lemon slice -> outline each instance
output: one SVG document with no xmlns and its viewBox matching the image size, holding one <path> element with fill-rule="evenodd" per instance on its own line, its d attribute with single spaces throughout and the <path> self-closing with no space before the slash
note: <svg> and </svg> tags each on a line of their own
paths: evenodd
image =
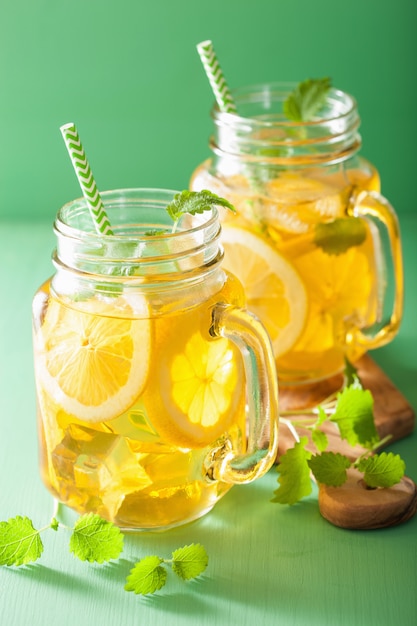
<svg viewBox="0 0 417 626">
<path fill-rule="evenodd" d="M 148 376 L 151 345 L 150 323 L 148 319 L 129 319 L 128 314 L 133 314 L 130 305 L 121 298 L 115 298 L 111 304 L 97 300 L 76 303 L 77 308 L 72 308 L 51 298 L 43 324 L 37 334 L 35 343 L 38 354 L 39 376 L 44 388 L 65 411 L 86 422 L 101 422 L 117 417 L 130 406 L 143 390 Z M 122 317 L 111 317 L 115 309 L 119 309 Z"/>
<path fill-rule="evenodd" d="M 265 203 L 264 210 L 264 218 L 272 225 L 289 232 L 298 233 L 306 232 L 323 219 L 323 216 L 327 218 L 342 216 L 346 200 L 340 190 L 319 180 L 302 177 L 292 174 L 283 175 L 266 183 L 266 195 L 263 199 Z"/>
<path fill-rule="evenodd" d="M 292 265 L 271 246 L 260 237 L 243 228 L 225 224 L 222 228 L 222 242 L 225 252 L 223 267 L 235 275 L 243 284 L 246 295 L 248 309 L 260 318 L 268 332 L 274 349 L 276 358 L 290 350 L 301 334 L 304 328 L 307 314 L 307 299 L 306 290 L 299 275 Z"/>
<path fill-rule="evenodd" d="M 205 429 L 210 429 L 217 425 L 229 407 L 233 391 L 237 384 L 237 368 L 233 366 L 233 353 L 226 340 L 222 339 L 209 344 L 202 339 L 201 335 L 196 334 L 187 342 L 184 352 L 176 356 L 172 365 L 172 397 L 176 405 L 186 418 L 191 428 L 195 426 Z"/>
<path fill-rule="evenodd" d="M 223 338 L 213 339 L 202 335 L 197 312 L 193 317 L 188 313 L 183 313 L 177 324 L 171 319 L 171 328 L 168 332 L 163 345 L 159 347 L 158 374 L 152 377 L 144 395 L 144 401 L 151 407 L 152 425 L 166 443 L 189 449 L 203 447 L 213 442 L 228 430 L 230 425 L 240 421 L 243 429 L 245 416 L 245 387 L 242 361 L 237 349 L 232 343 Z"/>
<path fill-rule="evenodd" d="M 346 330 L 349 326 L 358 327 L 367 326 L 376 321 L 377 316 L 376 305 L 377 301 L 372 271 L 366 255 L 354 246 L 344 253 L 330 257 L 326 253 L 319 249 L 307 255 L 301 256 L 295 260 L 296 266 L 310 287 L 310 306 L 306 331 L 297 348 L 307 352 L 321 351 L 332 348 L 342 342 L 346 334 Z"/>
<path fill-rule="evenodd" d="M 283 174 L 279 178 L 273 179 L 266 184 L 267 195 L 272 198 L 286 205 L 291 205 L 296 210 L 298 205 L 303 210 L 310 210 L 317 215 L 325 215 L 329 217 L 336 217 L 343 208 L 342 201 L 339 191 L 336 187 L 317 179 L 303 177 L 293 174 Z"/>
</svg>

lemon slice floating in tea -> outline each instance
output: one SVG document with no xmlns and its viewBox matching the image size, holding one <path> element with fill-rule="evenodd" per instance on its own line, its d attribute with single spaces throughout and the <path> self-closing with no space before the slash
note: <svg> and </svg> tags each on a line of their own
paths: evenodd
<svg viewBox="0 0 417 626">
<path fill-rule="evenodd" d="M 228 340 L 222 338 L 216 339 L 204 338 L 190 314 L 183 313 L 181 322 L 172 325 L 172 334 L 160 349 L 159 376 L 152 377 L 143 400 L 152 406 L 152 424 L 164 441 L 185 448 L 193 448 L 202 447 L 213 442 L 227 431 L 230 425 L 241 417 L 243 422 L 245 398 L 243 379 L 243 366 L 237 350 Z"/>
<path fill-rule="evenodd" d="M 324 216 L 328 218 L 342 215 L 344 207 L 344 194 L 340 193 L 339 188 L 322 181 L 293 174 L 283 174 L 279 177 L 270 181 L 266 185 L 266 195 L 278 205 L 280 205 L 278 212 L 283 210 L 283 206 L 290 207 L 289 213 L 298 218 L 302 224 L 307 225 L 314 224 L 322 220 Z"/>
<path fill-rule="evenodd" d="M 231 271 L 242 283 L 245 289 L 248 309 L 260 318 L 269 333 L 276 357 L 286 353 L 295 343 L 304 329 L 307 312 L 307 297 L 305 288 L 299 275 L 292 265 L 271 246 L 259 236 L 243 228 L 224 224 L 222 228 L 222 235 L 221 239 L 225 252 L 223 267 Z"/>
<path fill-rule="evenodd" d="M 293 261 L 309 287 L 310 293 L 310 306 L 305 334 L 296 348 L 300 351 L 322 351 L 333 347 L 341 342 L 346 335 L 347 330 L 350 326 L 354 328 L 367 326 L 375 322 L 377 318 L 377 299 L 376 288 L 370 261 L 365 253 L 354 246 L 344 253 L 330 257 L 326 253 L 319 249 L 309 254 L 303 255 Z"/>
<path fill-rule="evenodd" d="M 149 367 L 151 343 L 150 325 L 148 319 L 132 319 L 132 307 L 122 298 L 117 298 L 110 304 L 96 300 L 76 303 L 75 309 L 51 298 L 43 324 L 37 335 L 36 342 L 40 355 L 40 377 L 45 388 L 65 411 L 84 421 L 99 422 L 115 418 L 128 408 L 141 393 L 146 383 Z M 121 316 L 117 318 L 109 314 L 119 307 Z"/>
</svg>

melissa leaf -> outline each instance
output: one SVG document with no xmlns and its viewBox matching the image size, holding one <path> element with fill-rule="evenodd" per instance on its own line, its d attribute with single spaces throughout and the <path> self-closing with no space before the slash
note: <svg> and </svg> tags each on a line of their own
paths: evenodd
<svg viewBox="0 0 417 626">
<path fill-rule="evenodd" d="M 102 563 L 109 560 L 118 558 L 123 549 L 123 536 L 119 528 L 95 514 L 92 513 L 81 516 L 75 523 L 70 540 L 70 551 L 81 560 Z"/>
<path fill-rule="evenodd" d="M 151 594 L 159 590 L 166 584 L 167 572 L 165 568 L 160 565 L 165 561 L 157 556 L 149 556 L 142 559 L 134 566 L 126 580 L 125 591 L 132 591 L 136 594 L 146 595 Z"/>
<path fill-rule="evenodd" d="M 193 215 L 197 213 L 202 213 L 207 210 L 211 210 L 215 206 L 221 206 L 227 208 L 233 212 L 236 212 L 232 204 L 225 199 L 220 197 L 208 190 L 195 191 L 183 190 L 183 191 L 175 195 L 174 198 L 166 208 L 167 212 L 174 221 L 177 221 L 182 215 L 187 213 Z"/>
<path fill-rule="evenodd" d="M 40 531 L 35 529 L 31 520 L 27 517 L 17 516 L 6 521 L 0 522 L 0 565 L 18 566 L 33 562 L 40 558 L 43 551 L 43 544 L 39 535 Z"/>
<path fill-rule="evenodd" d="M 283 111 L 287 118 L 292 121 L 299 122 L 311 121 L 324 105 L 329 91 L 331 87 L 331 79 L 327 77 L 318 79 L 308 79 L 298 84 L 292 93 L 288 97 L 283 105 Z"/>
<path fill-rule="evenodd" d="M 405 472 L 405 463 L 398 454 L 382 452 L 381 454 L 374 455 L 360 460 L 357 466 L 360 471 L 364 473 L 364 482 L 370 487 L 388 488 L 400 482 Z"/>
<path fill-rule="evenodd" d="M 294 504 L 311 493 L 312 489 L 308 461 L 311 457 L 311 453 L 305 449 L 308 439 L 307 437 L 303 437 L 293 447 L 287 450 L 285 454 L 281 456 L 277 469 L 279 473 L 279 488 L 274 492 L 275 496 L 271 501 L 282 504 Z"/>
<path fill-rule="evenodd" d="M 184 580 L 188 580 L 196 577 L 204 571 L 208 564 L 208 556 L 204 547 L 200 544 L 190 544 L 176 550 L 172 554 L 172 569 L 178 576 Z"/>
<path fill-rule="evenodd" d="M 352 446 L 359 444 L 371 450 L 379 440 L 379 436 L 376 429 L 374 421 L 373 404 L 373 398 L 370 391 L 360 388 L 353 384 L 346 388 L 339 394 L 335 411 L 330 420 L 337 424 L 342 438 L 346 440 Z"/>
<path fill-rule="evenodd" d="M 324 452 L 318 455 L 313 455 L 307 463 L 312 471 L 317 482 L 327 485 L 337 487 L 342 485 L 346 482 L 347 476 L 346 470 L 351 466 L 350 460 L 345 456 L 339 453 L 328 452 Z"/>
<path fill-rule="evenodd" d="M 363 219 L 352 217 L 347 218 L 337 218 L 331 222 L 317 223 L 314 232 L 314 243 L 329 255 L 338 255 L 343 253 L 353 246 L 358 246 L 365 241 L 367 234 L 366 228 Z"/>
</svg>

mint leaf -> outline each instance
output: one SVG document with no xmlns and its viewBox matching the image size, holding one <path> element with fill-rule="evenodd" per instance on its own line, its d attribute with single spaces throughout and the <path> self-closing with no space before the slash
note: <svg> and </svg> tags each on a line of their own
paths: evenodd
<svg viewBox="0 0 417 626">
<path fill-rule="evenodd" d="M 327 436 L 324 432 L 317 428 L 313 428 L 311 432 L 312 440 L 317 449 L 321 452 L 322 452 L 327 449 L 328 444 L 328 440 Z"/>
<path fill-rule="evenodd" d="M 159 556 L 149 556 L 142 559 L 134 566 L 126 580 L 125 591 L 132 591 L 136 594 L 146 595 L 151 594 L 160 589 L 166 584 L 167 572 L 161 565 L 164 561 Z"/>
<path fill-rule="evenodd" d="M 400 482 L 405 472 L 405 463 L 398 454 L 388 453 L 384 452 L 380 454 L 361 459 L 357 466 L 360 471 L 364 473 L 364 482 L 370 487 L 375 487 L 388 488 Z"/>
<path fill-rule="evenodd" d="M 351 463 L 347 457 L 339 453 L 328 452 L 324 452 L 321 454 L 312 456 L 312 458 L 308 461 L 308 465 L 313 473 L 317 482 L 327 485 L 337 487 L 345 483 L 347 476 L 346 470 L 351 466 Z"/>
<path fill-rule="evenodd" d="M 196 577 L 204 571 L 208 564 L 208 556 L 204 547 L 200 544 L 190 544 L 176 550 L 172 553 L 172 569 L 178 576 L 184 580 L 188 580 Z"/>
<path fill-rule="evenodd" d="M 342 438 L 348 441 L 351 446 L 359 444 L 371 450 L 379 440 L 379 437 L 375 427 L 373 411 L 373 398 L 371 392 L 363 389 L 354 384 L 346 388 L 339 394 L 335 411 L 330 420 L 337 424 Z"/>
<path fill-rule="evenodd" d="M 175 195 L 173 200 L 166 208 L 167 212 L 174 221 L 178 220 L 185 213 L 191 214 L 202 213 L 207 210 L 211 210 L 215 206 L 221 206 L 227 208 L 233 212 L 236 212 L 232 204 L 225 199 L 220 197 L 208 190 L 194 191 L 185 190 L 180 193 Z"/>
<path fill-rule="evenodd" d="M 366 228 L 364 222 L 361 218 L 350 217 L 348 218 L 337 218 L 331 222 L 319 223 L 315 224 L 314 237 L 314 243 L 326 253 L 330 255 L 338 255 L 343 253 L 350 248 L 354 246 L 358 246 L 365 241 L 367 234 Z"/>
<path fill-rule="evenodd" d="M 161 228 L 152 228 L 154 229 L 150 229 L 144 232 L 144 236 L 148 237 L 159 236 L 166 233 L 165 229 Z"/>
<path fill-rule="evenodd" d="M 325 411 L 321 405 L 319 405 L 318 408 L 318 417 L 317 421 L 315 425 L 316 427 L 324 423 L 328 418 L 326 411 Z"/>
<path fill-rule="evenodd" d="M 13 565 L 18 566 L 36 561 L 41 555 L 43 551 L 43 544 L 39 535 L 40 531 L 35 529 L 31 520 L 27 517 L 17 516 L 6 521 L 0 522 L 0 565 L 5 565 L 9 566 Z"/>
<path fill-rule="evenodd" d="M 344 373 L 346 380 L 347 387 L 354 384 L 357 387 L 362 387 L 359 379 L 358 372 L 357 368 L 345 357 L 345 364 Z"/>
<path fill-rule="evenodd" d="M 282 456 L 276 470 L 280 473 L 278 480 L 280 487 L 274 492 L 275 496 L 271 501 L 282 504 L 293 504 L 311 493 L 312 487 L 310 477 L 310 472 L 307 461 L 311 458 L 311 453 L 305 449 L 308 439 L 307 437 L 302 437 L 299 441 Z"/>
<path fill-rule="evenodd" d="M 75 523 L 70 540 L 70 551 L 81 560 L 102 563 L 109 560 L 118 558 L 123 548 L 123 536 L 119 528 L 95 514 L 91 513 L 80 517 Z"/>
<path fill-rule="evenodd" d="M 312 440 L 316 448 L 321 452 L 327 448 L 328 444 L 328 438 L 326 434 L 319 428 L 324 422 L 328 420 L 328 416 L 322 406 L 318 405 L 318 415 L 317 419 L 315 423 L 308 427 L 311 433 Z"/>
<path fill-rule="evenodd" d="M 292 93 L 288 97 L 284 102 L 283 107 L 283 111 L 287 118 L 292 121 L 311 121 L 323 106 L 326 100 L 329 91 L 331 87 L 331 79 L 327 77 L 319 79 L 309 79 L 299 83 Z"/>
</svg>

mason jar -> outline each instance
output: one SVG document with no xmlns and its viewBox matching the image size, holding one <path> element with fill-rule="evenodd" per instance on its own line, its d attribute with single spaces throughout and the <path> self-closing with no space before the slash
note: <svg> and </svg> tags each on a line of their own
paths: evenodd
<svg viewBox="0 0 417 626">
<path fill-rule="evenodd" d="M 401 246 L 398 219 L 391 205 L 380 193 L 380 180 L 376 168 L 360 154 L 359 116 L 356 102 L 351 95 L 332 88 L 319 114 L 310 121 L 294 122 L 285 117 L 282 105 L 296 85 L 273 83 L 245 87 L 232 92 L 238 113 L 224 113 L 215 105 L 212 111 L 214 129 L 210 141 L 211 156 L 195 169 L 189 187 L 194 190 L 209 189 L 233 203 L 238 212 L 234 215 L 221 211 L 222 241 L 225 251 L 224 267 L 234 273 L 244 285 L 248 306 L 265 325 L 272 341 L 280 385 L 289 386 L 325 381 L 343 372 L 347 358 L 353 364 L 366 352 L 390 342 L 398 331 L 402 315 L 403 297 L 403 276 Z"/>
<path fill-rule="evenodd" d="M 33 327 L 41 476 L 45 485 L 58 500 L 81 513 L 94 512 L 128 530 L 164 529 L 191 521 L 208 512 L 234 483 L 247 483 L 263 475 L 271 466 L 277 453 L 277 386 L 274 359 L 268 335 L 258 319 L 246 310 L 243 290 L 239 281 L 222 267 L 223 252 L 219 242 L 220 227 L 216 208 L 196 215 L 184 214 L 174 225 L 165 208 L 177 192 L 154 189 L 131 189 L 103 192 L 102 197 L 114 234 L 102 236 L 96 233 L 84 198 L 67 203 L 58 213 L 54 225 L 57 243 L 53 256 L 55 272 L 39 289 L 33 299 Z"/>
</svg>

